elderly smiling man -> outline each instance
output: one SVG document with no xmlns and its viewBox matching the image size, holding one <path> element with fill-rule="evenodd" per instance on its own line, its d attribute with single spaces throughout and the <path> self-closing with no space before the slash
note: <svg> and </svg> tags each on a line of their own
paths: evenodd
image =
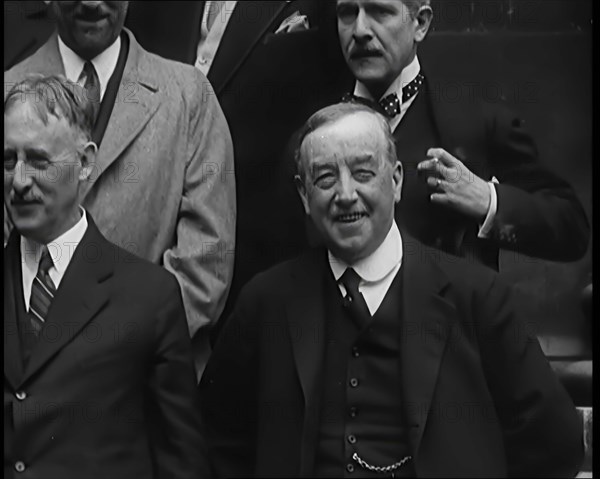
<svg viewBox="0 0 600 479">
<path fill-rule="evenodd" d="M 582 428 L 571 400 L 550 369 L 536 339 L 528 334 L 506 288 L 491 270 L 421 245 L 395 225 L 394 206 L 401 199 L 403 175 L 386 118 L 362 104 L 342 103 L 318 111 L 305 123 L 297 156 L 297 185 L 306 213 L 310 215 L 326 245 L 256 276 L 244 289 L 231 318 L 215 348 L 200 385 L 211 453 L 220 476 L 411 477 L 442 477 L 567 476 L 576 474 L 582 457 Z"/>
</svg>

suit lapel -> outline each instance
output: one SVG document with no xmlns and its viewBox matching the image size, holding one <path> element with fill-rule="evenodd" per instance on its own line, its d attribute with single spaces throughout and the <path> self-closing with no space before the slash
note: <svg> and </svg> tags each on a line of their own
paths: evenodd
<svg viewBox="0 0 600 479">
<path fill-rule="evenodd" d="M 115 253 L 110 244 L 102 236 L 88 214 L 88 228 L 82 240 L 75 250 L 74 254 L 48 312 L 44 329 L 36 346 L 33 350 L 23 378 L 23 383 L 27 380 L 73 339 L 107 302 L 109 298 L 109 283 L 107 279 L 112 275 L 113 267 L 113 260 Z M 93 252 L 99 255 L 97 260 L 91 261 L 89 257 Z"/>
<path fill-rule="evenodd" d="M 4 365 L 5 377 L 10 383 L 13 388 L 17 388 L 21 380 L 23 372 L 23 365 L 19 334 L 16 298 L 16 292 L 20 289 L 16 283 L 18 281 L 22 281 L 20 267 L 20 236 L 13 232 L 4 250 Z"/>
<path fill-rule="evenodd" d="M 240 1 L 236 5 L 222 38 L 215 58 L 208 74 L 208 78 L 214 89 L 216 94 L 219 95 L 228 82 L 233 76 L 269 27 L 289 2 L 281 1 L 264 1 L 244 2 Z"/>
<path fill-rule="evenodd" d="M 64 67 L 58 47 L 58 36 L 56 32 L 54 32 L 42 47 L 32 56 L 24 61 L 29 65 L 27 67 L 30 71 L 44 75 L 65 75 Z"/>
<path fill-rule="evenodd" d="M 419 447 L 426 425 L 440 365 L 455 314 L 455 307 L 443 297 L 448 281 L 443 273 L 428 256 L 431 252 L 405 233 L 402 233 L 404 246 L 404 312 L 404 324 L 402 329 L 400 346 L 401 352 L 402 386 L 405 404 L 404 408 L 410 431 L 409 439 L 413 456 L 418 459 Z"/>
<path fill-rule="evenodd" d="M 298 260 L 297 265 L 292 274 L 293 288 L 293 296 L 287 306 L 287 318 L 296 366 L 304 397 L 305 410 L 302 442 L 301 461 L 301 476 L 310 474 L 314 459 L 316 435 L 318 431 L 318 421 L 320 404 L 320 382 L 325 349 L 325 322 L 323 290 L 323 268 L 327 263 L 327 259 L 323 249 L 314 251 Z"/>
<path fill-rule="evenodd" d="M 161 103 L 161 96 L 156 81 L 152 78 L 157 74 L 153 70 L 159 67 L 154 65 L 129 31 L 125 30 L 130 42 L 129 52 L 116 100 L 104 136 L 108 141 L 103 141 L 99 149 L 93 175 L 95 180 L 106 171 L 106 170 L 132 142 L 154 114 Z M 92 186 L 91 182 L 84 185 L 84 195 Z"/>
</svg>

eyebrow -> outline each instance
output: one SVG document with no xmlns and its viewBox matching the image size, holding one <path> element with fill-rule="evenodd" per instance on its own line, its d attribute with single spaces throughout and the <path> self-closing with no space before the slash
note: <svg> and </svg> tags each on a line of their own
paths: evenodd
<svg viewBox="0 0 600 479">
<path fill-rule="evenodd" d="M 349 165 L 353 167 L 360 166 L 371 163 L 375 157 L 374 155 L 366 154 L 368 155 L 356 156 L 348 159 Z M 319 172 L 329 170 L 334 170 L 338 168 L 337 162 L 333 161 L 326 161 L 326 162 L 314 164 L 310 168 L 312 172 Z"/>
<path fill-rule="evenodd" d="M 26 148 L 25 153 L 26 157 L 41 157 L 50 158 L 50 154 L 43 149 L 37 148 Z M 4 150 L 4 155 L 13 154 L 17 154 L 17 149 L 10 147 L 6 147 Z"/>
<path fill-rule="evenodd" d="M 34 156 L 40 156 L 44 157 L 49 158 L 50 156 L 48 152 L 42 149 L 36 148 L 28 148 L 24 150 L 27 157 Z"/>
<path fill-rule="evenodd" d="M 353 158 L 349 160 L 349 163 L 353 166 L 359 166 L 361 165 L 370 163 L 375 157 L 373 155 L 367 154 L 369 155 L 358 156 Z"/>
</svg>

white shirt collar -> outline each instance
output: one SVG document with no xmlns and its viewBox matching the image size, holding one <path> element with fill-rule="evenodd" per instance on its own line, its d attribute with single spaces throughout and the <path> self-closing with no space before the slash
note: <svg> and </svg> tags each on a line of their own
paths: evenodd
<svg viewBox="0 0 600 479">
<path fill-rule="evenodd" d="M 96 70 L 100 82 L 101 98 L 102 99 L 106 90 L 107 85 L 116 67 L 118 61 L 121 44 L 120 36 L 118 36 L 114 43 L 90 61 Z M 72 82 L 77 83 L 82 73 L 85 61 L 64 43 L 58 35 L 58 47 L 62 59 L 66 78 Z"/>
<path fill-rule="evenodd" d="M 88 225 L 85 209 L 81 208 L 82 215 L 78 222 L 70 229 L 54 240 L 48 243 L 47 247 L 53 262 L 53 267 L 56 271 L 56 276 L 49 273 L 57 287 L 65 273 L 77 246 L 83 237 L 87 229 Z M 21 251 L 22 263 L 25 267 L 27 271 L 33 274 L 31 281 L 36 277 L 43 245 L 25 237 L 21 237 Z"/>
<path fill-rule="evenodd" d="M 379 247 L 369 256 L 356 262 L 355 264 L 349 265 L 337 258 L 333 256 L 331 252 L 327 252 L 330 266 L 337 282 L 348 267 L 352 267 L 360 276 L 364 281 L 373 282 L 381 280 L 393 270 L 402 260 L 403 252 L 401 235 L 395 221 L 393 221 L 392 225 L 386 237 Z"/>
<path fill-rule="evenodd" d="M 420 71 L 420 64 L 416 55 L 413 60 L 413 61 L 401 71 L 400 75 L 394 80 L 379 100 L 392 93 L 396 93 L 401 101 L 402 99 L 402 88 L 415 79 Z M 367 88 L 363 83 L 356 81 L 353 95 L 372 100 L 375 100 Z"/>
</svg>

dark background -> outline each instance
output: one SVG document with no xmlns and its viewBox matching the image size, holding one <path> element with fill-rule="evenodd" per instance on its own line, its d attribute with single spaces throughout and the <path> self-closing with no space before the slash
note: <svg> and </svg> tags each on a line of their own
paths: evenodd
<svg viewBox="0 0 600 479">
<path fill-rule="evenodd" d="M 419 54 L 424 63 L 433 61 L 447 63 L 446 71 L 454 72 L 454 79 L 440 88 L 439 101 L 457 101 L 465 96 L 495 101 L 505 98 L 521 116 L 538 145 L 541 161 L 573 185 L 592 222 L 592 0 L 433 0 L 434 18 L 432 29 Z M 585 319 L 581 309 L 581 291 L 592 279 L 592 245 L 583 260 L 573 263 L 557 263 L 539 260 L 510 252 L 501 255 L 501 275 L 523 293 L 523 300 L 532 310 L 529 326 L 538 332 L 543 349 L 550 356 L 591 357 L 591 323 Z M 47 38 L 53 29 L 43 2 L 9 2 L 4 2 L 4 65 L 5 69 L 34 52 Z"/>
</svg>

